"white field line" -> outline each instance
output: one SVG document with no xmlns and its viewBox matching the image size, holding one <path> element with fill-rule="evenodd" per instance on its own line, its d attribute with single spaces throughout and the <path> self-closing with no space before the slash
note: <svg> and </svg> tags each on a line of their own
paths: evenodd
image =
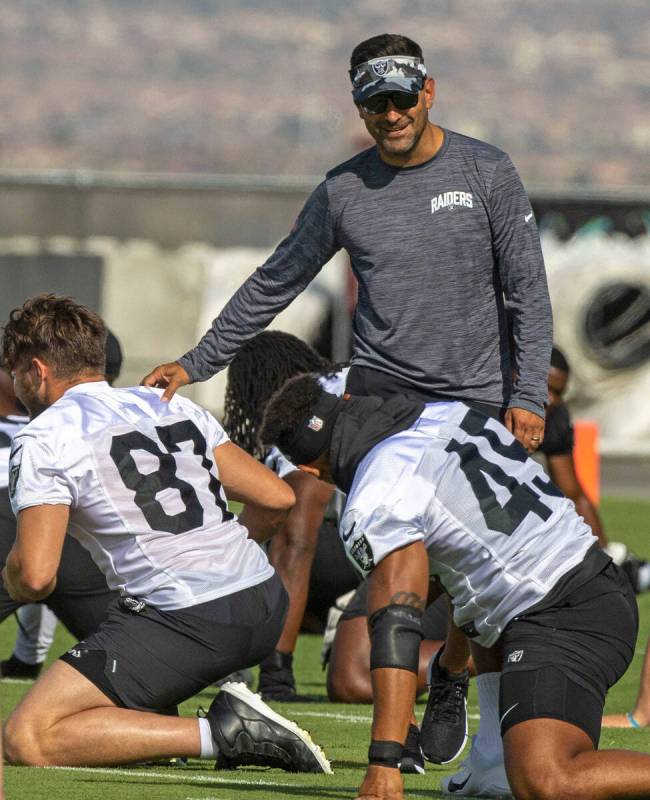
<svg viewBox="0 0 650 800">
<path fill-rule="evenodd" d="M 294 711 L 292 708 L 287 715 L 289 717 L 303 717 L 322 718 L 333 719 L 355 723 L 369 723 L 373 721 L 371 716 L 348 714 L 331 712 L 301 711 Z M 480 718 L 480 714 L 468 714 L 468 719 L 477 720 Z"/>
<path fill-rule="evenodd" d="M 289 709 L 286 715 L 288 717 L 308 717 L 332 719 L 356 723 L 367 723 L 372 722 L 372 716 L 368 715 L 348 714 L 337 712 L 296 711 Z"/>
<path fill-rule="evenodd" d="M 191 775 L 186 774 L 183 768 L 176 768 L 164 773 L 148 770 L 144 771 L 132 769 L 106 768 L 50 766 L 41 769 L 111 775 L 130 777 L 151 777 L 178 782 L 208 784 L 234 784 L 252 786 L 269 786 L 285 788 L 294 788 L 300 784 L 290 784 L 261 779 L 257 780 L 242 780 L 234 778 L 221 778 L 217 776 Z"/>
</svg>

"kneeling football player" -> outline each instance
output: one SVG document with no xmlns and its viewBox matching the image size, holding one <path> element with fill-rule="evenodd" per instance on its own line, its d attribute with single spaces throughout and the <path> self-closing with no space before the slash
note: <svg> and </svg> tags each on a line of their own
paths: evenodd
<svg viewBox="0 0 650 800">
<path fill-rule="evenodd" d="M 431 561 L 453 602 L 455 624 L 479 645 L 489 648 L 498 643 L 502 650 L 500 711 L 507 775 L 514 796 L 527 799 L 641 797 L 650 795 L 650 756 L 628 751 L 597 752 L 605 693 L 626 671 L 634 652 L 638 623 L 636 601 L 628 579 L 601 549 L 587 524 L 502 424 L 457 401 L 426 404 L 397 395 L 389 399 L 329 396 L 310 375 L 289 380 L 268 404 L 260 436 L 266 444 L 275 445 L 294 463 L 348 493 L 340 529 L 347 551 L 369 578 L 368 603 L 374 707 L 368 769 L 358 798 L 402 798 L 399 764 L 414 699 L 423 607 Z"/>
<path fill-rule="evenodd" d="M 33 418 L 14 438 L 10 462 L 10 496 L 17 519 L 17 536 L 1 576 L 8 592 L 17 601 L 40 601 L 54 590 L 66 530 L 83 545 L 120 595 L 97 630 L 78 643 L 40 677 L 7 720 L 3 748 L 10 763 L 34 765 L 108 765 L 178 756 L 214 758 L 220 767 L 256 764 L 307 772 L 330 772 L 326 759 L 305 732 L 276 713 L 241 684 L 224 686 L 203 719 L 181 718 L 165 712 L 231 672 L 254 665 L 274 650 L 287 610 L 286 592 L 266 557 L 227 506 L 227 496 L 272 511 L 279 526 L 295 500 L 289 486 L 230 442 L 213 416 L 182 396 L 163 403 L 159 391 L 141 387 L 113 389 L 104 381 L 105 326 L 96 314 L 70 299 L 41 294 L 13 310 L 4 330 L 2 356 L 14 379 L 17 394 Z"/>
</svg>

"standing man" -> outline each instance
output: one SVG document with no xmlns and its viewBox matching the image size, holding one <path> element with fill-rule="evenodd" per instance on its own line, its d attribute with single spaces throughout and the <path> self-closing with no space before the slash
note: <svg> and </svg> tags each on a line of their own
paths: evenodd
<svg viewBox="0 0 650 800">
<path fill-rule="evenodd" d="M 13 763 L 36 765 L 105 765 L 178 756 L 216 758 L 218 766 L 253 764 L 307 772 L 329 772 L 329 765 L 307 735 L 238 684 L 223 688 L 202 720 L 170 716 L 168 710 L 235 670 L 255 665 L 273 650 L 283 626 L 287 605 L 286 594 L 267 558 L 227 506 L 227 496 L 268 511 L 279 526 L 295 500 L 289 486 L 231 442 L 214 417 L 183 397 L 163 404 L 156 390 L 142 388 L 112 389 L 104 379 L 106 329 L 97 314 L 67 298 L 41 294 L 13 310 L 3 333 L 2 358 L 13 377 L 17 396 L 30 412 L 31 422 L 15 436 L 9 466 L 11 503 L 17 518 L 17 536 L 2 572 L 2 582 L 14 601 L 40 601 L 53 592 L 67 530 L 82 544 L 120 595 L 97 630 L 77 644 L 43 674 L 12 713 L 4 730 L 5 756 Z"/>
<path fill-rule="evenodd" d="M 197 346 L 175 362 L 160 365 L 144 378 L 143 384 L 165 388 L 163 399 L 170 399 L 181 385 L 208 378 L 226 366 L 242 344 L 264 328 L 303 290 L 339 248 L 347 251 L 360 288 L 354 320 L 354 349 L 347 387 L 352 393 L 389 395 L 398 392 L 427 400 L 457 399 L 505 420 L 506 425 L 529 451 L 534 451 L 543 439 L 546 380 L 552 340 L 552 318 L 539 239 L 531 207 L 510 157 L 497 148 L 443 128 L 427 119 L 435 98 L 435 82 L 427 73 L 420 46 L 407 37 L 384 33 L 360 43 L 351 54 L 352 100 L 376 145 L 330 171 L 309 198 L 290 234 L 234 295 Z M 510 351 L 506 302 L 511 314 L 514 352 Z M 518 377 L 513 385 L 511 374 L 514 365 Z"/>
</svg>

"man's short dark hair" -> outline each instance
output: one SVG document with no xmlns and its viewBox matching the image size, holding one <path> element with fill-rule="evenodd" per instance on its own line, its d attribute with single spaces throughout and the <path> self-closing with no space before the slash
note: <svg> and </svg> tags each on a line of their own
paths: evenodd
<svg viewBox="0 0 650 800">
<path fill-rule="evenodd" d="M 289 379 L 272 395 L 266 406 L 259 433 L 259 440 L 263 450 L 275 444 L 283 453 L 288 453 L 292 442 L 296 436 L 296 432 L 304 421 L 311 416 L 323 392 L 316 376 L 308 374 L 303 374 Z"/>
<path fill-rule="evenodd" d="M 360 43 L 353 49 L 350 60 L 350 67 L 353 68 L 371 59 L 394 55 L 405 55 L 423 59 L 422 49 L 415 41 L 405 36 L 397 34 L 381 34 L 372 37 Z"/>
<path fill-rule="evenodd" d="M 10 371 L 36 357 L 41 359 L 52 367 L 57 377 L 66 379 L 81 373 L 105 373 L 105 347 L 107 330 L 99 315 L 72 299 L 51 294 L 41 294 L 25 301 L 22 306 L 13 309 L 3 331 L 2 348 L 2 358 L 5 369 Z"/>
<path fill-rule="evenodd" d="M 553 345 L 550 362 L 552 367 L 568 374 L 570 373 L 570 367 L 566 358 L 560 349 Z"/>
</svg>

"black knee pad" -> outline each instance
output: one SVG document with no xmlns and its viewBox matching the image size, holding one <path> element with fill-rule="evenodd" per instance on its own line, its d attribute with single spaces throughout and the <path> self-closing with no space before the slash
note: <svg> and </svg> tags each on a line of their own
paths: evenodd
<svg viewBox="0 0 650 800">
<path fill-rule="evenodd" d="M 422 610 L 409 606 L 393 604 L 382 608 L 373 613 L 369 620 L 369 628 L 371 643 L 371 670 L 379 668 L 393 668 L 407 670 L 417 674 L 419 663 L 419 649 L 422 638 Z"/>
</svg>

